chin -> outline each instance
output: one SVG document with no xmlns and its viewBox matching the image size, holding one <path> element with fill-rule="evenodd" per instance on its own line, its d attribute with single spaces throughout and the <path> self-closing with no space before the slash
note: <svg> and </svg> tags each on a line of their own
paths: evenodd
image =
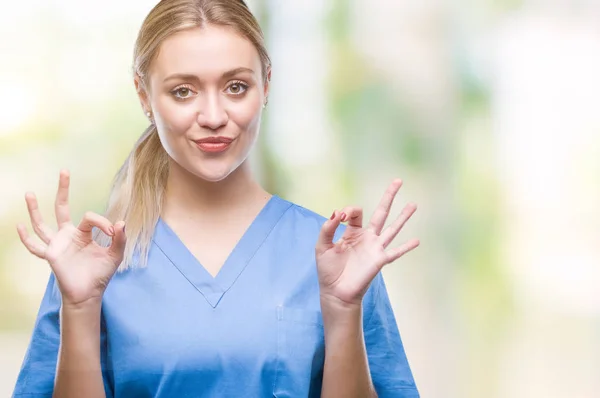
<svg viewBox="0 0 600 398">
<path fill-rule="evenodd" d="M 226 171 L 212 170 L 199 170 L 192 173 L 199 178 L 205 181 L 210 182 L 214 182 L 214 183 L 222 181 L 228 177 L 231 173 L 230 169 Z"/>
<path fill-rule="evenodd" d="M 244 161 L 240 161 L 239 156 L 235 156 L 235 154 L 230 154 L 234 156 L 221 156 L 210 158 L 206 158 L 202 159 L 197 157 L 181 157 L 179 161 L 173 158 L 175 164 L 183 171 L 204 181 L 217 183 L 224 180 L 234 173 L 241 167 Z"/>
<path fill-rule="evenodd" d="M 235 171 L 231 164 L 227 163 L 228 164 L 223 163 L 222 165 L 215 164 L 211 165 L 203 165 L 203 167 L 195 167 L 187 171 L 189 171 L 196 176 L 201 179 L 209 182 L 219 182 L 227 178 L 231 173 Z"/>
</svg>

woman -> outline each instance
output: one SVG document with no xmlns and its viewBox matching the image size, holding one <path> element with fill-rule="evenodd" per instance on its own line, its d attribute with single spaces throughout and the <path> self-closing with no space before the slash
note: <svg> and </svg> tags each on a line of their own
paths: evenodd
<svg viewBox="0 0 600 398">
<path fill-rule="evenodd" d="M 55 209 L 59 231 L 54 231 L 43 222 L 34 194 L 25 195 L 34 230 L 43 243 L 31 239 L 23 225 L 18 226 L 19 237 L 31 253 L 48 261 L 52 271 L 14 394 L 18 397 L 369 397 L 418 397 L 380 272 L 382 267 L 419 245 L 416 239 L 396 248 L 387 247 L 416 208 L 409 204 L 389 227 L 383 228 L 401 181 L 393 181 L 367 227 L 362 228 L 362 209 L 350 206 L 334 212 L 329 220 L 267 192 L 253 178 L 246 159 L 258 135 L 262 111 L 267 102 L 271 67 L 258 24 L 242 0 L 163 0 L 149 13 L 140 30 L 134 53 L 134 81 L 142 106 L 151 123 L 117 175 L 105 216 L 88 212 L 76 227 L 70 220 L 68 204 L 69 174 L 61 171 Z"/>
</svg>

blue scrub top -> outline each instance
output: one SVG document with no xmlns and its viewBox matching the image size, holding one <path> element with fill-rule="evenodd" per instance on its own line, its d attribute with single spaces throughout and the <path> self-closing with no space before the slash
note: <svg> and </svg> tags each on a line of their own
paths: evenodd
<svg viewBox="0 0 600 398">
<path fill-rule="evenodd" d="M 314 248 L 325 217 L 273 195 L 243 236 L 215 278 L 208 273 L 162 219 L 157 223 L 147 267 L 130 269 L 113 277 L 103 297 L 101 336 L 102 367 L 107 397 L 124 398 L 165 397 L 320 397 L 325 346 Z M 404 350 L 382 276 L 378 274 L 365 295 L 363 303 L 363 327 L 371 375 L 379 397 L 419 397 Z M 52 397 L 59 342 L 59 321 L 60 295 L 55 279 L 51 274 L 37 318 L 30 343 L 19 375 L 13 397 Z M 340 224 L 335 240 L 340 237 L 346 227 Z"/>
</svg>

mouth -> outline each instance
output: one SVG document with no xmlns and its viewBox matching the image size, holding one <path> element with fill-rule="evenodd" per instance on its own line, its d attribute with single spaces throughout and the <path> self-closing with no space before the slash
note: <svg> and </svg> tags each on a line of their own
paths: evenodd
<svg viewBox="0 0 600 398">
<path fill-rule="evenodd" d="M 234 140 L 230 138 L 226 137 L 211 137 L 203 139 L 194 141 L 199 149 L 204 152 L 211 153 L 217 153 L 226 151 Z"/>
</svg>

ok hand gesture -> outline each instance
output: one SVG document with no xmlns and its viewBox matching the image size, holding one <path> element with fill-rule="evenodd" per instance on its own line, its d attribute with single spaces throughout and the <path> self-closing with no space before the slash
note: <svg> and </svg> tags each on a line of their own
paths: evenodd
<svg viewBox="0 0 600 398">
<path fill-rule="evenodd" d="M 109 220 L 95 213 L 87 212 L 77 227 L 71 221 L 68 201 L 70 176 L 66 170 L 60 173 L 58 192 L 56 196 L 55 209 L 58 231 L 53 230 L 43 221 L 35 194 L 26 193 L 26 202 L 33 228 L 41 243 L 29 235 L 25 226 L 20 224 L 16 227 L 22 242 L 31 253 L 48 262 L 56 278 L 62 297 L 63 306 L 80 306 L 92 301 L 100 301 L 106 287 L 122 260 L 126 242 L 124 221 L 120 221 L 113 225 Z M 102 247 L 92 240 L 92 227 L 96 227 L 113 239 L 109 248 Z"/>
<path fill-rule="evenodd" d="M 363 297 L 373 279 L 382 268 L 418 246 L 420 241 L 413 239 L 396 248 L 388 249 L 389 245 L 416 210 L 416 205 L 410 204 L 405 207 L 398 217 L 391 225 L 384 229 L 384 225 L 389 215 L 393 200 L 402 184 L 401 180 L 394 180 L 382 198 L 367 227 L 363 228 L 363 213 L 361 208 L 355 207 L 346 207 L 340 212 L 335 211 L 331 219 L 324 222 L 316 247 L 316 258 L 320 287 L 321 298 L 345 306 L 360 306 Z M 348 225 L 342 237 L 336 243 L 332 242 L 336 230 L 340 223 L 348 220 Z"/>
</svg>

